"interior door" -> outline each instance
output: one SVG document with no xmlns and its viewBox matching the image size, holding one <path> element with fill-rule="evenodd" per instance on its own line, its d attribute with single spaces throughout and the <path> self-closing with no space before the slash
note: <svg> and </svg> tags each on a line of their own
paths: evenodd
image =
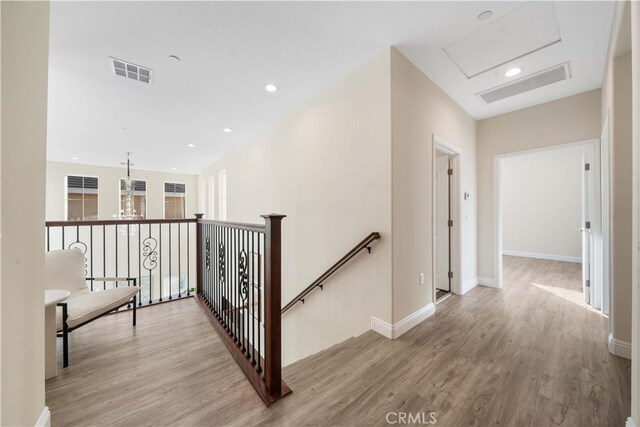
<svg viewBox="0 0 640 427">
<path fill-rule="evenodd" d="M 582 223 L 579 230 L 582 234 L 582 261 L 583 283 L 584 296 L 586 304 L 592 304 L 593 300 L 592 273 L 592 255 L 593 245 L 591 229 L 592 214 L 591 209 L 592 185 L 591 160 L 589 151 L 585 149 L 582 160 L 583 165 L 582 172 Z"/>
<path fill-rule="evenodd" d="M 450 291 L 450 280 L 448 276 L 450 269 L 450 232 L 448 224 L 450 217 L 450 203 L 449 196 L 450 188 L 448 171 L 449 167 L 449 156 L 438 153 L 436 160 L 436 216 L 435 239 L 436 261 L 435 269 L 436 283 L 436 288 L 445 291 Z"/>
</svg>

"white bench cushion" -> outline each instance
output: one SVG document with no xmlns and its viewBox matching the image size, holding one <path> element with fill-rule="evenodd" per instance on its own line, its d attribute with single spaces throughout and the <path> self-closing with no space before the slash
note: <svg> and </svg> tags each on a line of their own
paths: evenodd
<svg viewBox="0 0 640 427">
<path fill-rule="evenodd" d="M 67 305 L 67 312 L 68 316 L 67 321 L 68 327 L 73 328 L 87 321 L 97 317 L 122 305 L 131 300 L 134 295 L 138 293 L 139 287 L 122 287 L 99 291 L 91 292 L 81 292 L 74 294 L 66 301 Z M 57 330 L 62 332 L 62 308 L 58 306 L 56 316 Z"/>
</svg>

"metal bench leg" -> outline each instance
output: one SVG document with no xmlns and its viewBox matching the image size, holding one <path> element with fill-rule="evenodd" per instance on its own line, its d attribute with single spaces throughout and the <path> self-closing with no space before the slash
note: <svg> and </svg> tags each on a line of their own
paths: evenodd
<svg viewBox="0 0 640 427">
<path fill-rule="evenodd" d="M 135 295 L 133 298 L 133 326 L 136 326 L 136 312 L 137 302 L 137 298 Z"/>
<path fill-rule="evenodd" d="M 61 303 L 59 304 L 62 308 L 63 330 L 63 366 L 64 368 L 68 367 L 69 362 L 68 361 L 68 333 L 67 316 L 68 318 L 67 309 L 67 303 Z"/>
</svg>

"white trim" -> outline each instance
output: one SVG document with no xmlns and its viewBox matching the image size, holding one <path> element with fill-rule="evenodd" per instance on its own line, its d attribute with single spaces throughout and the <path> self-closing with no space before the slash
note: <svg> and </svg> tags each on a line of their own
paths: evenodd
<svg viewBox="0 0 640 427">
<path fill-rule="evenodd" d="M 462 195 L 461 179 L 462 163 L 462 150 L 436 134 L 432 134 L 432 147 L 431 151 L 432 157 L 432 183 L 431 187 L 432 205 L 432 243 L 432 255 L 431 259 L 432 275 L 432 300 L 435 301 L 436 290 L 435 287 L 436 279 L 435 274 L 436 244 L 435 240 L 436 232 L 436 226 L 434 218 L 436 217 L 436 193 L 435 189 L 436 181 L 436 170 L 435 163 L 437 149 L 451 156 L 451 167 L 454 172 L 451 179 L 451 192 L 450 196 L 451 204 L 450 213 L 453 224 L 450 243 L 451 263 L 453 274 L 450 291 L 455 294 L 462 295 L 462 275 L 462 235 L 461 231 L 462 205 L 461 201 Z"/>
<path fill-rule="evenodd" d="M 627 359 L 631 359 L 632 350 L 631 343 L 614 338 L 612 334 L 609 334 L 608 341 L 608 346 L 609 352 L 613 354 Z"/>
<path fill-rule="evenodd" d="M 436 307 L 434 303 L 429 303 L 429 304 L 406 317 L 394 324 L 391 324 L 382 320 L 372 316 L 371 321 L 371 330 L 375 331 L 388 338 L 395 339 L 399 337 L 420 323 L 433 315 L 436 311 Z"/>
<path fill-rule="evenodd" d="M 625 427 L 636 427 L 631 417 L 628 417 L 625 423 Z"/>
<path fill-rule="evenodd" d="M 578 263 L 582 263 L 582 257 L 559 255 L 538 253 L 521 251 L 517 251 L 503 250 L 503 255 L 510 256 L 541 259 L 567 262 Z"/>
<path fill-rule="evenodd" d="M 371 322 L 371 330 L 372 330 L 390 339 L 393 339 L 393 325 L 389 323 L 377 318 L 372 315 Z"/>
<path fill-rule="evenodd" d="M 478 277 L 477 280 L 478 280 L 478 284 L 486 287 L 499 288 L 501 287 L 497 285 L 497 284 L 494 278 Z"/>
<path fill-rule="evenodd" d="M 48 407 L 46 406 L 45 406 L 37 421 L 36 422 L 35 427 L 50 427 L 51 425 L 50 411 Z"/>
<path fill-rule="evenodd" d="M 474 277 L 462 284 L 461 293 L 460 295 L 464 295 L 479 284 L 478 277 Z"/>
</svg>

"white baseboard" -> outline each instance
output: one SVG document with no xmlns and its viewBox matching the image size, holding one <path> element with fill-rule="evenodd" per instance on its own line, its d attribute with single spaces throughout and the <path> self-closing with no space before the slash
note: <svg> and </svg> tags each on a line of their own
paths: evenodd
<svg viewBox="0 0 640 427">
<path fill-rule="evenodd" d="M 469 280 L 462 284 L 462 287 L 460 295 L 464 295 L 465 294 L 478 285 L 479 282 L 477 277 L 473 277 L 473 278 Z"/>
<path fill-rule="evenodd" d="M 431 303 L 426 306 L 413 313 L 394 324 L 391 324 L 382 320 L 372 316 L 371 323 L 371 329 L 390 339 L 395 339 L 397 338 L 434 314 L 436 310 L 435 304 Z"/>
<path fill-rule="evenodd" d="M 519 251 L 503 250 L 503 255 L 521 257 L 551 260 L 567 262 L 578 263 L 582 263 L 582 258 L 580 257 L 538 253 Z"/>
<path fill-rule="evenodd" d="M 50 411 L 48 407 L 46 406 L 45 406 L 41 414 L 36 422 L 35 427 L 50 427 L 51 425 Z"/>
<path fill-rule="evenodd" d="M 625 424 L 625 427 L 636 427 L 636 426 L 633 421 L 631 417 L 628 417 Z"/>
<path fill-rule="evenodd" d="M 477 279 L 479 285 L 485 286 L 488 287 L 498 288 L 498 287 L 493 278 L 479 277 Z"/>
<path fill-rule="evenodd" d="M 609 352 L 613 354 L 627 359 L 631 359 L 632 350 L 631 343 L 623 341 L 616 339 L 609 333 L 608 342 L 608 346 Z"/>
</svg>

